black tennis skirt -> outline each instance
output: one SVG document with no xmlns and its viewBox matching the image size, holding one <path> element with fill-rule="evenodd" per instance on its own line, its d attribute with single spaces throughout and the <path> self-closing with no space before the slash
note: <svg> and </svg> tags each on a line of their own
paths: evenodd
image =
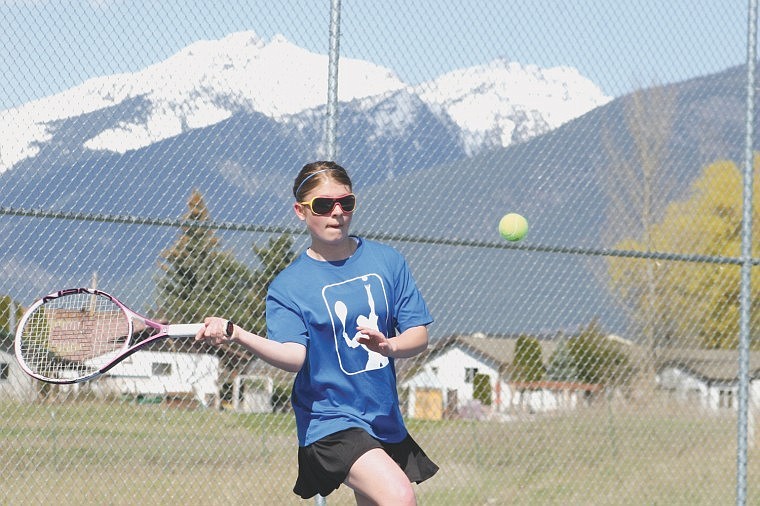
<svg viewBox="0 0 760 506">
<path fill-rule="evenodd" d="M 350 428 L 325 437 L 306 447 L 298 447 L 298 476 L 293 491 L 305 500 L 318 494 L 326 496 L 339 487 L 345 480 L 351 467 L 361 455 L 374 448 L 382 448 L 403 470 L 411 482 L 419 483 L 433 476 L 439 469 L 437 465 L 431 461 L 410 435 L 398 443 L 385 443 L 374 438 L 361 428 Z"/>
</svg>

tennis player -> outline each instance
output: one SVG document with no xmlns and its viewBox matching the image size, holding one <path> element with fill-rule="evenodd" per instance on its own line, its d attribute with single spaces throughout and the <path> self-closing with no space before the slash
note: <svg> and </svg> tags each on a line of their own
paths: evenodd
<svg viewBox="0 0 760 506">
<path fill-rule="evenodd" d="M 353 490 L 358 505 L 415 505 L 416 497 L 412 482 L 418 483 L 435 475 L 439 467 L 431 461 L 407 431 L 399 407 L 394 360 L 419 354 L 428 347 L 427 327 L 433 320 L 403 256 L 392 247 L 348 234 L 357 202 L 347 170 L 333 162 L 320 161 L 305 165 L 294 180 L 295 214 L 305 225 L 311 237 L 311 245 L 271 282 L 266 301 L 267 339 L 249 332 L 223 318 L 209 317 L 195 338 L 215 344 L 237 342 L 272 365 L 296 373 L 291 400 L 297 423 L 298 441 L 298 475 L 293 492 L 305 499 L 320 494 L 325 497 L 344 483 Z"/>
</svg>

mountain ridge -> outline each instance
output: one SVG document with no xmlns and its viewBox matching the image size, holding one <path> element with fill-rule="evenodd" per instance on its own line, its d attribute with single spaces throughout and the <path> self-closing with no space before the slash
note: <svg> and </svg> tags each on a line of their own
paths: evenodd
<svg viewBox="0 0 760 506">
<path fill-rule="evenodd" d="M 602 237 L 606 219 L 614 213 L 602 176 L 614 165 L 607 144 L 614 145 L 623 159 L 635 160 L 637 148 L 624 118 L 633 96 L 618 97 L 546 131 L 547 121 L 526 123 L 526 131 L 542 132 L 501 147 L 500 134 L 508 130 L 493 125 L 484 127 L 482 149 L 467 149 L 466 132 L 443 103 L 426 102 L 412 87 L 404 86 L 340 103 L 337 160 L 351 171 L 360 200 L 354 228 L 357 233 L 408 235 L 426 238 L 418 244 L 410 241 L 395 244 L 405 252 L 433 309 L 447 308 L 434 332 L 516 332 L 576 327 L 591 315 L 624 336 L 625 318 L 588 263 L 604 261 L 596 257 L 469 247 L 456 248 L 442 243 L 497 241 L 496 224 L 505 211 L 518 210 L 532 223 L 527 241 L 552 247 L 607 248 L 623 235 L 637 235 L 636 229 L 619 229 L 615 238 Z M 323 156 L 325 105 L 276 118 L 247 107 L 231 108 L 227 118 L 123 152 L 87 149 L 87 140 L 122 125 L 147 123 L 156 108 L 149 96 L 137 95 L 107 106 L 44 123 L 45 137 L 27 144 L 36 150 L 0 174 L 4 207 L 45 209 L 53 211 L 177 218 L 185 213 L 188 193 L 200 189 L 215 220 L 296 227 L 290 191 L 295 171 L 307 161 Z M 158 253 L 174 241 L 174 229 L 39 219 L 32 231 L 29 217 L 5 216 L 0 241 L 0 271 L 5 275 L 2 291 L 22 301 L 65 286 L 86 284 L 97 269 L 103 289 L 149 289 Z M 721 158 L 739 160 L 743 152 L 744 68 L 738 66 L 719 73 L 640 92 L 644 98 L 663 91 L 673 95 L 673 127 L 667 140 L 669 155 L 665 162 L 676 184 L 658 197 L 662 204 L 683 196 L 705 165 Z M 267 236 L 220 233 L 226 244 L 238 244 L 235 254 L 251 264 L 256 261 L 242 244 L 265 240 Z M 430 245 L 428 238 L 441 238 L 442 245 Z M 77 257 L 79 250 L 90 254 L 84 261 Z"/>
<path fill-rule="evenodd" d="M 257 112 L 283 123 L 297 122 L 299 115 L 323 108 L 327 95 L 327 56 L 307 51 L 276 35 L 268 43 L 251 31 L 233 33 L 220 40 L 195 42 L 166 59 L 136 72 L 93 78 L 69 90 L 0 113 L 0 133 L 5 139 L 0 164 L 1 172 L 39 154 L 39 145 L 51 141 L 57 122 L 115 107 L 128 100 L 144 99 L 144 115 L 136 120 L 124 119 L 84 140 L 83 149 L 121 153 L 148 147 L 153 143 L 226 120 L 238 113 Z M 340 58 L 338 99 L 347 106 L 366 99 L 372 101 L 405 89 L 408 94 L 417 94 L 442 122 L 449 121 L 463 131 L 460 140 L 466 153 L 523 140 L 539 134 L 609 99 L 593 83 L 567 68 L 543 69 L 498 61 L 485 65 L 457 71 L 415 87 L 402 83 L 392 70 L 358 59 Z M 532 103 L 522 104 L 503 96 L 511 92 L 497 86 L 511 73 L 515 92 L 531 87 L 542 88 L 543 98 L 574 92 L 573 106 L 555 119 L 556 101 L 550 104 Z M 468 96 L 470 108 L 492 111 L 486 119 L 465 116 L 455 98 L 447 100 L 443 90 L 451 87 L 452 75 L 470 75 L 471 90 L 457 90 L 458 99 Z M 487 93 L 473 93 L 482 86 Z M 548 81 L 542 76 L 555 76 Z M 568 80 L 557 79 L 564 74 Z"/>
</svg>

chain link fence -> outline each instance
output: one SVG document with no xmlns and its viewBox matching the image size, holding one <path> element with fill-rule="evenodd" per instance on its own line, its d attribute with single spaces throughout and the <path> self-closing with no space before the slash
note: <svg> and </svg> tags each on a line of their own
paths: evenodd
<svg viewBox="0 0 760 506">
<path fill-rule="evenodd" d="M 428 352 L 397 363 L 399 392 L 410 431 L 442 470 L 417 488 L 419 504 L 760 504 L 760 480 L 755 423 L 760 395 L 759 311 L 751 311 L 748 336 L 740 331 L 742 304 L 759 300 L 754 236 L 751 258 L 742 255 L 743 196 L 748 104 L 747 35 L 753 8 L 739 2 L 641 2 L 612 7 L 594 2 L 465 2 L 343 2 L 340 12 L 335 158 L 352 173 L 359 201 L 353 233 L 389 243 L 405 254 L 435 318 Z M 15 80 L 4 91 L 0 115 L 0 344 L 0 504 L 295 504 L 297 438 L 288 400 L 293 376 L 268 366 L 240 348 L 210 348 L 170 340 L 133 356 L 130 374 L 117 372 L 81 386 L 49 386 L 24 377 L 13 358 L 14 325 L 36 297 L 65 287 L 93 286 L 120 297 L 131 308 L 162 320 L 192 323 L 209 314 L 225 315 L 251 331 L 265 332 L 263 300 L 269 282 L 308 242 L 292 211 L 292 181 L 303 164 L 326 156 L 331 4 L 324 2 L 137 2 L 0 2 L 0 60 Z M 530 223 L 527 239 L 513 243 L 498 238 L 497 223 L 508 212 L 520 212 Z M 329 504 L 354 504 L 352 492 L 344 486 L 327 498 Z M 740 291 L 743 267 L 751 263 L 751 294 L 743 301 Z M 748 374 L 741 378 L 741 346 L 748 347 Z"/>
</svg>

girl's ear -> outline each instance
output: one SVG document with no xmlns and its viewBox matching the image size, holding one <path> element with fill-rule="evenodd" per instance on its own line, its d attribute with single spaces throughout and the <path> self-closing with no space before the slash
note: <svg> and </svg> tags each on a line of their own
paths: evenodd
<svg viewBox="0 0 760 506">
<path fill-rule="evenodd" d="M 304 221 L 305 221 L 306 217 L 304 210 L 304 206 L 297 202 L 293 204 L 293 208 L 295 213 L 299 220 Z"/>
</svg>

